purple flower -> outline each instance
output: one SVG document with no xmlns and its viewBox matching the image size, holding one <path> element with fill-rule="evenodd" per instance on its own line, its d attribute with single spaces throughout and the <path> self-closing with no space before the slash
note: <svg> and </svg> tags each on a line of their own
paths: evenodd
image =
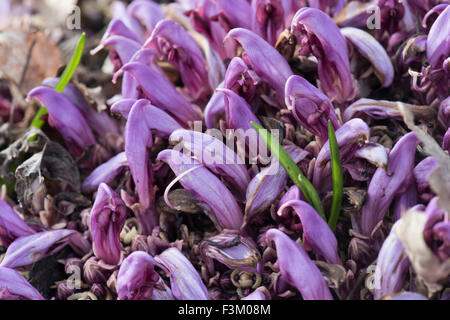
<svg viewBox="0 0 450 320">
<path fill-rule="evenodd" d="M 179 24 L 167 19 L 159 22 L 153 31 L 151 36 L 144 45 L 144 47 L 152 48 L 156 50 L 161 58 L 165 58 L 179 71 L 184 84 L 188 91 L 190 96 L 194 99 L 202 98 L 210 92 L 208 77 L 205 65 L 205 60 L 200 49 L 194 39 Z"/>
<path fill-rule="evenodd" d="M 409 184 L 405 183 L 410 179 L 414 164 L 414 156 L 418 141 L 414 133 L 410 132 L 402 137 L 395 145 L 389 155 L 389 159 L 388 166 L 386 171 L 379 167 L 373 176 L 368 188 L 367 199 L 362 209 L 361 222 L 363 235 L 369 236 L 378 222 L 382 220 L 388 209 L 393 199 L 396 195 L 400 195 L 405 191 Z"/>
<path fill-rule="evenodd" d="M 150 67 L 138 62 L 130 62 L 121 69 L 124 72 L 129 72 L 137 81 L 145 96 L 156 106 L 171 114 L 174 118 L 187 125 L 191 121 L 200 120 L 200 116 L 186 100 L 173 86 L 173 85 L 156 71 Z"/>
<path fill-rule="evenodd" d="M 281 0 L 252 0 L 252 30 L 267 41 L 267 42 L 273 46 L 276 42 L 280 33 L 284 30 L 284 12 L 283 5 Z"/>
<path fill-rule="evenodd" d="M 308 255 L 300 245 L 292 240 L 284 233 L 276 229 L 269 229 L 264 235 L 261 241 L 273 242 L 276 248 L 277 254 L 277 261 L 283 280 L 296 287 L 301 294 L 304 300 L 333 300 L 332 296 L 327 286 L 323 277 L 318 268 L 310 259 Z"/>
<path fill-rule="evenodd" d="M 158 263 L 166 272 L 170 277 L 171 289 L 174 297 L 179 300 L 208 300 L 209 296 L 208 292 L 198 273 L 187 258 L 176 248 L 169 248 L 154 258 Z"/>
<path fill-rule="evenodd" d="M 99 187 L 90 215 L 90 227 L 93 243 L 93 251 L 96 256 L 105 262 L 111 265 L 115 265 L 119 263 L 121 257 L 121 253 L 123 249 L 120 240 L 120 233 L 124 226 L 127 213 L 125 204 L 117 193 L 113 191 L 110 187 L 103 183 Z"/>
<path fill-rule="evenodd" d="M 271 300 L 271 296 L 269 291 L 266 287 L 260 286 L 262 287 L 259 287 L 254 291 L 250 294 L 240 300 Z"/>
<path fill-rule="evenodd" d="M 77 231 L 62 229 L 60 230 L 46 231 L 20 237 L 10 244 L 0 265 L 2 267 L 16 268 L 33 264 L 41 259 L 58 251 L 67 244 L 69 237 Z"/>
<path fill-rule="evenodd" d="M 341 28 L 341 32 L 347 40 L 348 40 L 354 45 L 361 55 L 369 61 L 373 67 L 375 73 L 383 87 L 388 87 L 392 84 L 394 76 L 394 69 L 391 61 L 386 51 L 378 41 L 368 33 L 362 30 L 353 27 Z"/>
<path fill-rule="evenodd" d="M 291 33 L 297 37 L 297 43 L 302 45 L 299 55 L 303 56 L 314 55 L 319 61 L 318 67 L 319 83 L 319 88 L 334 102 L 340 105 L 348 103 L 358 96 L 358 90 L 355 85 L 354 80 L 350 72 L 350 68 L 346 42 L 339 29 L 329 16 L 319 10 L 311 8 L 302 8 L 296 14 L 293 19 L 291 27 Z"/>
<path fill-rule="evenodd" d="M 303 78 L 293 74 L 286 83 L 285 92 L 285 101 L 287 108 L 293 111 L 292 113 L 297 122 L 303 126 L 309 131 L 318 137 L 322 143 L 328 140 L 328 120 L 330 120 L 335 130 L 339 128 L 339 124 L 332 103 L 325 95 Z"/>
<path fill-rule="evenodd" d="M 256 88 L 258 81 L 257 77 L 252 70 L 250 70 L 246 64 L 242 59 L 238 57 L 234 57 L 231 61 L 226 71 L 225 76 L 223 87 L 231 90 L 242 97 L 248 102 L 252 100 L 255 94 Z"/>
<path fill-rule="evenodd" d="M 135 17 L 141 24 L 145 26 L 148 35 L 150 35 L 153 30 L 159 21 L 164 19 L 165 14 L 161 6 L 152 1 L 134 0 L 127 8 L 127 12 L 130 17 Z"/>
<path fill-rule="evenodd" d="M 235 152 L 213 136 L 199 132 L 181 129 L 173 132 L 170 136 L 169 140 L 172 141 L 182 143 L 178 146 L 182 146 L 184 150 L 188 150 L 193 153 L 194 157 L 214 173 L 221 176 L 235 188 L 237 189 L 238 193 L 244 194 L 250 181 L 250 177 L 244 162 Z"/>
<path fill-rule="evenodd" d="M 240 28 L 235 28 L 230 31 L 225 38 L 224 42 L 231 38 L 239 43 L 245 52 L 244 59 L 252 68 L 262 81 L 268 84 L 274 89 L 277 94 L 281 102 L 284 97 L 284 89 L 286 81 L 293 73 L 287 61 L 268 43 L 254 33 L 248 30 Z"/>
<path fill-rule="evenodd" d="M 149 233 L 157 223 L 156 214 L 153 209 L 153 200 L 154 196 L 153 185 L 153 171 L 151 162 L 149 156 L 149 151 L 153 145 L 153 138 L 149 127 L 146 120 L 146 113 L 148 101 L 142 99 L 136 102 L 133 106 L 128 116 L 124 134 L 125 138 L 125 152 L 129 167 L 135 184 L 140 206 L 138 210 L 138 217 L 145 233 Z"/>
<path fill-rule="evenodd" d="M 231 193 L 220 180 L 199 162 L 175 150 L 165 150 L 159 153 L 157 159 L 165 162 L 170 166 L 185 189 L 191 193 L 194 197 L 206 204 L 204 208 L 205 212 L 215 224 L 219 230 L 226 228 L 236 230 L 241 227 L 243 218 L 241 209 Z"/>
<path fill-rule="evenodd" d="M 426 242 L 432 251 L 439 257 L 442 262 L 446 261 L 450 256 L 450 224 L 449 217 L 448 213 L 441 209 L 438 204 L 438 198 L 434 197 L 429 203 L 426 209 L 427 217 L 426 223 L 423 231 L 423 235 Z"/>
<path fill-rule="evenodd" d="M 105 111 L 100 112 L 96 112 L 93 108 L 88 102 L 81 91 L 76 85 L 72 83 L 68 83 L 62 93 L 81 113 L 86 121 L 90 127 L 98 136 L 103 137 L 108 133 L 118 133 L 117 125 L 114 122 Z M 56 85 L 59 80 L 58 78 L 48 78 L 43 81 L 43 85 L 46 85 L 52 87 L 56 86 Z"/>
<path fill-rule="evenodd" d="M 109 184 L 117 177 L 124 167 L 128 166 L 128 163 L 125 152 L 121 152 L 96 168 L 91 173 L 84 181 L 82 185 L 82 190 L 85 192 L 90 192 L 94 191 L 98 188 L 101 183 Z"/>
<path fill-rule="evenodd" d="M 433 194 L 429 188 L 429 176 L 439 165 L 435 158 L 432 157 L 428 157 L 423 160 L 417 164 L 413 171 L 416 184 L 417 184 L 417 190 L 423 200 L 428 201 L 433 197 Z"/>
<path fill-rule="evenodd" d="M 341 260 L 338 255 L 336 237 L 326 222 L 307 202 L 300 200 L 291 200 L 286 202 L 278 208 L 278 215 L 282 216 L 287 209 L 293 209 L 293 210 L 300 220 L 303 231 L 303 246 L 307 249 L 311 248 L 311 249 L 316 255 L 317 259 L 323 259 L 330 264 L 342 264 Z"/>
<path fill-rule="evenodd" d="M 49 116 L 49 124 L 57 129 L 62 135 L 71 154 L 78 158 L 89 146 L 96 144 L 94 136 L 85 119 L 78 109 L 63 95 L 51 88 L 42 86 L 34 89 L 28 94 L 27 100 L 34 98 L 37 100 L 47 108 Z"/>
<path fill-rule="evenodd" d="M 240 28 L 251 29 L 251 22 L 249 18 L 251 15 L 251 7 L 247 0 L 242 0 L 234 1 L 224 0 L 216 0 L 217 5 L 220 7 L 221 11 L 218 15 L 218 19 L 224 27 L 225 24 L 227 27 L 226 31 L 233 28 Z"/>
<path fill-rule="evenodd" d="M 448 36 L 450 32 L 450 6 L 447 6 L 443 12 L 441 13 L 433 24 L 428 35 L 427 42 L 427 57 L 432 67 L 438 69 L 443 68 L 445 71 L 444 62 L 445 60 L 448 65 L 448 58 L 450 54 L 450 40 Z"/>
<path fill-rule="evenodd" d="M 384 242 L 378 255 L 377 264 L 374 277 L 374 295 L 375 299 L 379 299 L 386 295 L 395 294 L 400 292 L 404 285 L 410 264 L 409 260 L 405 252 L 403 245 L 394 232 L 391 232 Z"/>
<path fill-rule="evenodd" d="M 0 267 L 0 300 L 46 300 L 42 296 L 37 289 L 36 289 L 21 275 L 16 271 L 12 269 L 5 267 Z"/>
<path fill-rule="evenodd" d="M 347 2 L 347 0 L 309 0 L 309 6 L 312 8 L 318 9 L 326 13 L 331 16 L 335 16 L 337 14 L 343 9 Z"/>
<path fill-rule="evenodd" d="M 261 259 L 260 254 L 255 244 L 251 239 L 241 236 L 235 231 L 225 230 L 220 234 L 203 241 L 200 245 L 200 251 L 210 274 L 214 275 L 214 270 L 213 259 L 225 265 L 231 269 L 237 269 L 256 273 Z"/>
<path fill-rule="evenodd" d="M 227 46 L 222 46 L 222 42 L 230 27 L 231 21 L 227 19 L 221 11 L 220 5 L 228 7 L 230 5 L 218 2 L 220 1 L 208 0 L 196 0 L 192 10 L 188 10 L 185 14 L 189 16 L 191 24 L 197 32 L 205 36 L 207 40 L 211 43 L 215 51 L 217 51 L 222 59 L 228 58 L 233 56 L 234 48 L 233 46 L 225 47 Z M 227 15 L 232 19 L 235 24 L 239 18 L 235 16 L 238 9 L 246 10 L 248 5 L 246 6 L 241 3 L 233 4 L 233 16 Z M 245 11 L 238 14 L 245 14 Z M 230 13 L 229 7 L 228 9 L 228 13 Z M 244 2 L 242 1 L 234 1 L 237 2 Z M 237 4 L 240 7 L 236 7 Z"/>
<path fill-rule="evenodd" d="M 29 225 L 23 221 L 19 216 L 7 203 L 0 199 L 0 238 L 2 245 L 7 247 L 17 238 L 34 234 L 35 232 Z"/>
<path fill-rule="evenodd" d="M 155 270 L 156 263 L 152 256 L 145 252 L 141 251 L 135 251 L 130 254 L 122 263 L 120 266 L 119 272 L 117 276 L 117 282 L 116 286 L 119 300 L 150 300 L 154 293 L 154 289 L 160 279 L 160 277 Z"/>
</svg>

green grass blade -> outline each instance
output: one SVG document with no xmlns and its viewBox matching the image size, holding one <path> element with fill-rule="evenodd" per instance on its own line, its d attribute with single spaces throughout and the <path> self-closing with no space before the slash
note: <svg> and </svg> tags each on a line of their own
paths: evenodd
<svg viewBox="0 0 450 320">
<path fill-rule="evenodd" d="M 80 62 L 85 44 L 86 35 L 83 33 L 80 38 L 78 42 L 75 50 L 73 56 L 60 77 L 58 82 L 54 88 L 57 91 L 61 93 L 69 82 L 70 82 L 73 75 Z M 40 118 L 47 114 L 47 110 L 45 106 L 41 106 L 41 107 L 34 118 L 31 124 L 32 127 L 34 127 L 41 129 L 45 122 Z"/>
<path fill-rule="evenodd" d="M 307 201 L 312 205 L 325 221 L 326 221 L 322 204 L 320 200 L 317 192 L 312 184 L 301 171 L 296 164 L 289 155 L 279 143 L 276 139 L 273 138 L 269 131 L 264 128 L 257 123 L 251 122 L 251 124 L 257 131 L 267 145 L 272 154 L 277 158 L 292 180 L 302 191 Z"/>
<path fill-rule="evenodd" d="M 336 226 L 340 213 L 343 195 L 343 174 L 340 155 L 339 148 L 333 127 L 329 119 L 328 124 L 328 132 L 330 149 L 332 169 L 333 189 L 333 195 L 331 211 L 330 216 L 328 223 L 331 229 L 334 230 Z"/>
</svg>

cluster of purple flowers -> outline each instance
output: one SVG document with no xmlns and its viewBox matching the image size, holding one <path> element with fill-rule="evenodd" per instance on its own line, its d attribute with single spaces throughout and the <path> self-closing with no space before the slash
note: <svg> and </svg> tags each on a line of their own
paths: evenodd
<svg viewBox="0 0 450 320">
<path fill-rule="evenodd" d="M 112 102 L 111 111 L 121 116 L 120 121 L 90 108 L 79 88 L 70 83 L 61 94 L 49 87 L 58 80 L 50 79 L 29 93 L 28 98 L 37 100 L 49 110 L 48 123 L 60 133 L 72 157 L 80 160 L 88 149 L 101 154 L 102 165 L 86 165 L 82 191 L 93 198 L 93 205 L 81 212 L 79 223 L 62 228 L 23 221 L 7 202 L 0 200 L 0 240 L 7 249 L 0 264 L 0 299 L 45 299 L 18 271 L 70 245 L 74 255 L 64 260 L 66 270 L 80 268 L 79 287 L 58 282 L 56 299 L 96 298 L 101 299 L 301 299 L 449 299 L 450 249 L 450 174 L 450 108 L 449 91 L 450 69 L 450 7 L 447 0 L 381 0 L 363 1 L 329 0 L 181 0 L 163 6 L 147 0 L 135 0 L 128 6 L 116 1 L 112 7 L 112 19 L 94 54 L 107 47 L 115 74 L 113 80 L 121 84 L 121 96 Z M 329 120 L 335 130 L 344 176 L 344 202 L 337 228 L 333 231 L 273 157 L 269 164 L 226 161 L 239 158 L 238 151 L 208 134 L 212 130 L 253 130 L 251 122 L 280 129 L 282 146 L 318 191 L 325 209 L 329 209 L 332 190 L 332 172 L 328 134 Z M 209 131 L 193 131 L 195 121 L 200 121 Z M 181 141 L 186 152 L 181 152 L 172 146 Z M 177 182 L 183 189 L 170 190 Z M 434 137 L 432 148 L 426 137 Z M 412 114 L 420 125 L 409 120 Z"/>
</svg>

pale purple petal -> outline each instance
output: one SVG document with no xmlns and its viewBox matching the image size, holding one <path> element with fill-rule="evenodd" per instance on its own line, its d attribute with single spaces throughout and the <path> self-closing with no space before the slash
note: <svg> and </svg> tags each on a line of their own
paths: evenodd
<svg viewBox="0 0 450 320">
<path fill-rule="evenodd" d="M 32 228 L 28 226 L 25 222 L 7 203 L 0 199 L 0 239 L 3 246 L 7 247 L 17 238 L 34 234 L 35 232 Z"/>
<path fill-rule="evenodd" d="M 323 277 L 318 268 L 310 259 L 308 255 L 300 245 L 292 240 L 285 234 L 279 230 L 275 229 L 269 229 L 263 237 L 261 241 L 273 241 L 277 251 L 277 263 L 279 266 L 281 274 L 284 280 L 299 290 L 304 300 L 333 300 L 332 296 L 327 286 Z"/>
<path fill-rule="evenodd" d="M 170 277 L 171 289 L 174 297 L 178 300 L 209 300 L 209 294 L 199 274 L 195 269 L 187 258 L 176 248 L 169 248 L 154 258 L 167 272 Z"/>
<path fill-rule="evenodd" d="M 33 287 L 23 276 L 13 269 L 8 268 L 4 267 L 0 267 L 0 300 L 45 300 L 38 290 Z"/>
</svg>

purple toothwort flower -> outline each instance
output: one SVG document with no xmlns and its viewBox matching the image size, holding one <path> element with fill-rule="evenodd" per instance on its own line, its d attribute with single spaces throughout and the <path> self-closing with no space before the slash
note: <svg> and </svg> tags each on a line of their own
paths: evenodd
<svg viewBox="0 0 450 320">
<path fill-rule="evenodd" d="M 165 150 L 159 153 L 157 159 L 165 162 L 170 166 L 185 189 L 191 193 L 194 197 L 206 204 L 204 208 L 205 212 L 219 229 L 232 229 L 236 230 L 241 227 L 243 220 L 242 212 L 235 198 L 222 182 L 199 162 L 175 150 Z M 169 200 L 166 197 L 166 202 Z"/>
<path fill-rule="evenodd" d="M 155 286 L 160 279 L 160 277 L 155 270 L 156 263 L 153 257 L 147 253 L 142 251 L 135 251 L 128 256 L 121 264 L 117 278 L 117 282 L 116 286 L 119 300 L 150 300 L 153 295 Z"/>
<path fill-rule="evenodd" d="M 7 247 L 17 238 L 34 234 L 36 232 L 22 220 L 19 216 L 7 203 L 0 199 L 0 239 L 2 244 Z"/>
<path fill-rule="evenodd" d="M 299 218 L 303 229 L 303 246 L 306 248 L 310 248 L 316 255 L 318 259 L 323 259 L 330 264 L 342 264 L 341 260 L 338 255 L 336 237 L 328 225 L 318 213 L 307 202 L 300 200 L 291 200 L 284 203 L 278 210 L 278 215 L 283 215 L 283 212 L 288 209 L 292 209 Z"/>
<path fill-rule="evenodd" d="M 194 99 L 198 99 L 203 97 L 210 92 L 208 77 L 205 65 L 205 60 L 200 49 L 194 39 L 178 24 L 171 20 L 166 19 L 161 21 L 157 24 L 150 37 L 143 46 L 157 50 L 159 56 L 165 58 L 179 71 L 184 84 L 187 89 L 190 96 Z"/>
<path fill-rule="evenodd" d="M 45 300 L 38 290 L 31 285 L 25 278 L 16 271 L 12 269 L 5 267 L 0 267 L 0 300 Z"/>
<path fill-rule="evenodd" d="M 374 278 L 374 295 L 375 299 L 379 299 L 386 295 L 399 293 L 404 285 L 410 264 L 408 257 L 406 255 L 403 245 L 394 232 L 391 232 L 384 242 L 380 250 L 377 261 Z"/>
<path fill-rule="evenodd" d="M 243 160 L 231 149 L 218 139 L 210 135 L 190 130 L 179 129 L 173 132 L 170 136 L 169 140 L 175 142 L 179 142 L 183 149 L 191 151 L 197 160 L 198 160 L 214 173 L 222 177 L 234 187 L 236 188 L 238 192 L 244 194 L 250 181 L 250 177 L 248 173 Z"/>
<path fill-rule="evenodd" d="M 78 109 L 63 95 L 51 88 L 42 86 L 34 89 L 29 93 L 27 99 L 29 100 L 33 98 L 37 100 L 47 108 L 49 116 L 49 124 L 57 129 L 62 135 L 71 154 L 78 158 L 89 146 L 96 144 L 96 141 L 92 132 L 85 119 Z"/>
<path fill-rule="evenodd" d="M 198 273 L 187 258 L 177 248 L 169 248 L 154 258 L 157 261 L 159 266 L 164 269 L 170 278 L 171 289 L 174 297 L 179 300 L 209 300 L 209 295 L 207 289 Z"/>
<path fill-rule="evenodd" d="M 297 122 L 319 138 L 322 144 L 328 140 L 328 120 L 330 120 L 335 130 L 339 129 L 339 124 L 332 104 L 328 97 L 302 77 L 293 74 L 286 83 L 285 94 L 285 102 L 288 109 L 291 110 L 293 115 Z"/>
<path fill-rule="evenodd" d="M 153 145 L 153 137 L 146 120 L 146 109 L 149 102 L 143 99 L 136 102 L 133 106 L 129 114 L 125 128 L 125 152 L 129 167 L 135 184 L 140 206 L 137 210 L 140 223 L 141 223 L 145 233 L 150 233 L 153 228 L 157 223 L 156 214 L 154 207 L 153 171 L 151 162 L 149 156 L 149 151 Z"/>
<path fill-rule="evenodd" d="M 339 105 L 344 105 L 356 98 L 359 94 L 350 71 L 349 59 L 346 42 L 339 29 L 330 17 L 320 10 L 312 8 L 302 8 L 296 14 L 293 19 L 291 26 L 291 33 L 297 37 L 297 43 L 302 45 L 299 55 L 303 56 L 314 55 L 318 60 L 319 87 L 331 100 Z"/>
<path fill-rule="evenodd" d="M 186 125 L 191 121 L 200 120 L 200 115 L 175 88 L 172 84 L 154 69 L 139 62 L 130 62 L 122 68 L 122 72 L 128 72 L 136 79 L 146 98 L 147 98 L 156 106 L 171 114 L 175 119 Z"/>
<path fill-rule="evenodd" d="M 108 264 L 113 265 L 117 264 L 120 261 L 122 249 L 123 250 L 120 240 L 120 233 L 125 223 L 126 215 L 127 213 L 125 204 L 117 193 L 113 191 L 110 187 L 103 183 L 99 187 L 96 196 L 90 215 L 90 227 L 93 243 L 93 251 L 96 256 Z"/>
<path fill-rule="evenodd" d="M 335 16 L 337 14 L 343 9 L 347 2 L 347 0 L 309 0 L 309 6 L 312 8 L 319 9 L 324 12 L 331 16 Z"/>
<path fill-rule="evenodd" d="M 286 81 L 293 73 L 288 63 L 272 46 L 259 36 L 250 30 L 239 28 L 235 28 L 230 31 L 225 38 L 223 42 L 227 43 L 227 39 L 232 39 L 238 42 L 242 47 L 245 52 L 243 58 L 252 68 L 262 81 L 268 84 L 274 89 L 279 98 L 282 102 L 284 98 L 284 89 Z"/>
<path fill-rule="evenodd" d="M 77 231 L 62 229 L 60 230 L 45 231 L 26 236 L 20 237 L 10 244 L 0 265 L 2 267 L 6 267 L 13 268 L 25 266 L 32 264 L 38 261 L 48 255 L 50 255 L 58 251 L 68 243 L 69 237 Z"/>
<path fill-rule="evenodd" d="M 304 300 L 331 300 L 332 296 L 327 286 L 323 277 L 318 268 L 311 260 L 303 248 L 297 243 L 292 240 L 285 234 L 281 231 L 276 229 L 269 229 L 264 235 L 261 241 L 273 242 L 276 248 L 277 254 L 277 262 L 282 276 L 284 280 L 299 290 Z"/>
<path fill-rule="evenodd" d="M 125 152 L 121 152 L 110 159 L 93 170 L 89 176 L 85 179 L 82 185 L 82 190 L 86 192 L 95 191 L 102 182 L 108 184 L 114 180 L 120 173 L 124 167 L 128 166 L 128 163 Z"/>
<path fill-rule="evenodd" d="M 281 0 L 252 0 L 252 30 L 267 41 L 270 45 L 275 45 L 279 35 L 284 29 L 284 9 Z"/>
<path fill-rule="evenodd" d="M 362 231 L 363 234 L 369 236 L 377 223 L 383 219 L 394 197 L 403 193 L 408 185 L 404 183 L 411 179 L 411 171 L 413 170 L 415 150 L 418 144 L 418 140 L 412 131 L 401 138 L 395 145 L 389 155 L 389 159 L 388 166 L 386 171 L 379 167 L 373 176 L 368 188 L 367 199 L 362 209 L 361 221 Z"/>
</svg>

